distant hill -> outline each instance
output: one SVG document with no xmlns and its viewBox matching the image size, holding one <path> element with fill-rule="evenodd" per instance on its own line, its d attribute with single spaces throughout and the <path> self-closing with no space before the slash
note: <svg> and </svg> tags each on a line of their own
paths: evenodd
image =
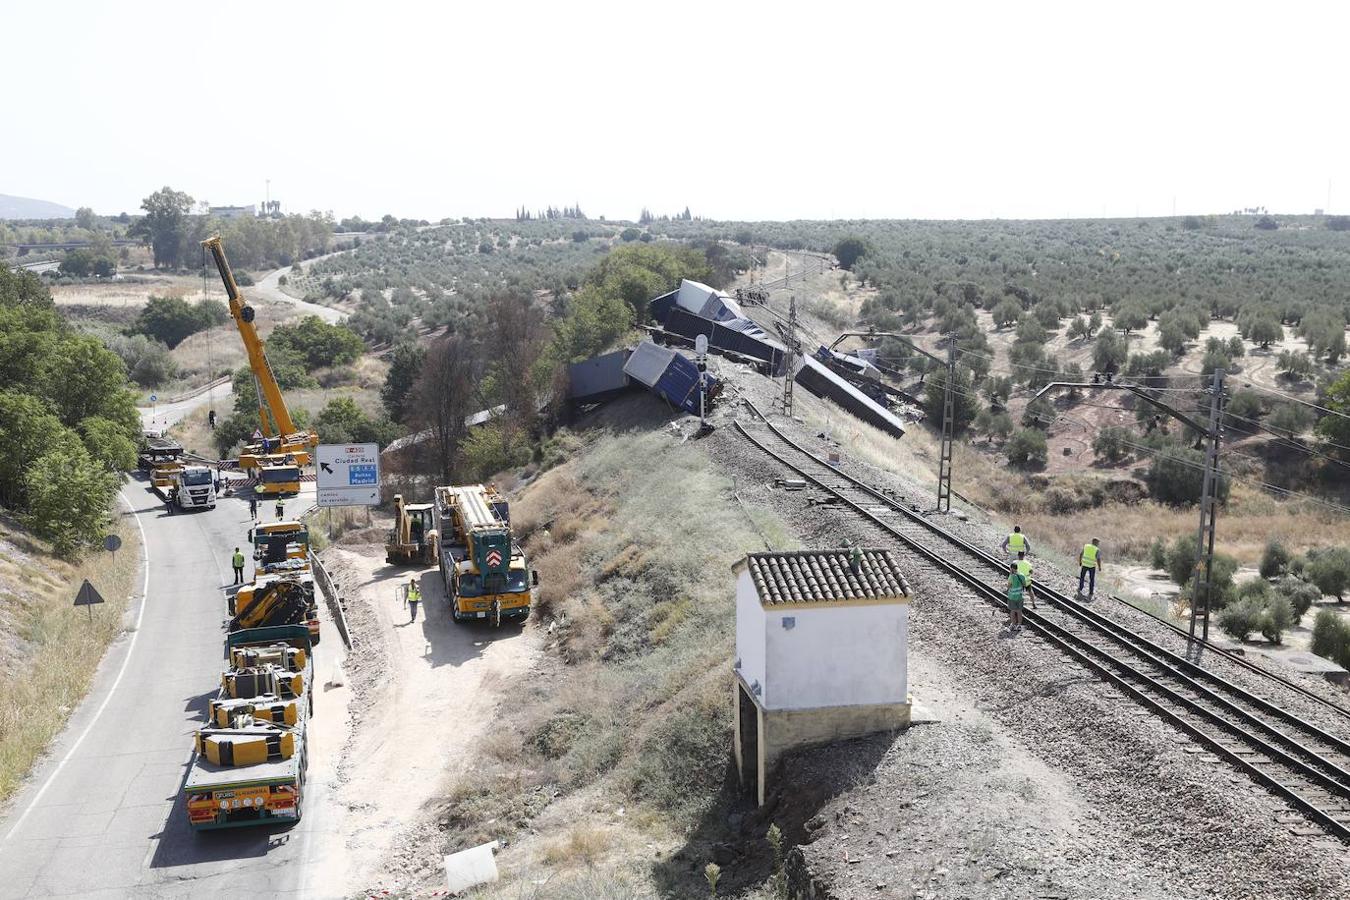
<svg viewBox="0 0 1350 900">
<path fill-rule="evenodd" d="M 76 211 L 68 207 L 48 201 L 0 194 L 0 220 L 13 219 L 45 219 L 74 218 Z"/>
</svg>

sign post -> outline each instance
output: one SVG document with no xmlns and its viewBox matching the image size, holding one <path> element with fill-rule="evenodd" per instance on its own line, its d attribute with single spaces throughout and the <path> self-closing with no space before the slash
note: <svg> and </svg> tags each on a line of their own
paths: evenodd
<svg viewBox="0 0 1350 900">
<path fill-rule="evenodd" d="M 89 616 L 89 620 L 92 624 L 92 606 L 98 604 L 104 603 L 105 601 L 98 592 L 86 578 L 83 582 L 74 601 L 74 606 L 86 606 Z"/>
<path fill-rule="evenodd" d="M 344 506 L 377 506 L 380 502 L 379 448 L 376 443 L 318 445 L 315 452 L 317 505 L 321 508 Z"/>
</svg>

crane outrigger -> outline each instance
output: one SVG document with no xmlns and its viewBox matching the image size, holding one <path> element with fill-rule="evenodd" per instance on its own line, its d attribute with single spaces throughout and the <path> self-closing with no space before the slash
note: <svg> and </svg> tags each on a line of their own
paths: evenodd
<svg viewBox="0 0 1350 900">
<path fill-rule="evenodd" d="M 230 312 L 239 330 L 254 378 L 258 401 L 261 441 L 245 444 L 239 459 L 240 468 L 247 470 L 289 465 L 302 466 L 310 463 L 310 452 L 318 443 L 318 435 L 312 431 L 297 428 L 292 420 L 254 324 L 255 310 L 245 303 L 225 255 L 220 236 L 216 235 L 201 243 L 211 252 L 226 290 Z"/>
</svg>

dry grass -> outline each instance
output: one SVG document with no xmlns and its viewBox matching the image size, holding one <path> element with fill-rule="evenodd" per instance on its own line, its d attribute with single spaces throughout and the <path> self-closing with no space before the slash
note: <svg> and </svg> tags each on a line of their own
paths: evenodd
<svg viewBox="0 0 1350 900">
<path fill-rule="evenodd" d="M 564 838 L 548 845 L 543 854 L 543 861 L 550 866 L 593 866 L 604 854 L 609 849 L 612 839 L 610 831 L 584 822 L 573 826 Z"/>
<path fill-rule="evenodd" d="M 75 566 L 53 557 L 44 543 L 32 539 L 8 517 L 0 518 L 0 804 L 9 798 L 87 691 L 94 672 L 110 641 L 122 632 L 131 594 L 137 590 L 141 553 L 139 533 L 128 512 L 120 514 L 112 531 L 123 539 L 123 549 L 112 555 L 99 551 Z M 107 602 L 90 613 L 71 604 L 84 578 L 88 578 Z"/>
</svg>

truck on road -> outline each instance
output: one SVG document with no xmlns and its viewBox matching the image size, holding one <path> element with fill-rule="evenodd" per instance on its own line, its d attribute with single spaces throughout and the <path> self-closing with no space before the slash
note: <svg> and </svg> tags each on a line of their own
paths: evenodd
<svg viewBox="0 0 1350 900">
<path fill-rule="evenodd" d="M 442 486 L 435 489 L 435 511 L 436 539 L 440 547 L 439 566 L 454 620 L 486 619 L 499 626 L 504 619 L 526 619 L 532 604 L 532 588 L 538 584 L 537 573 L 530 571 L 521 548 L 514 540 L 509 522 L 509 503 L 492 485 Z"/>
<path fill-rule="evenodd" d="M 174 478 L 177 505 L 182 509 L 215 509 L 217 499 L 214 484 L 215 477 L 212 468 L 202 465 L 186 465 L 179 468 Z"/>
<path fill-rule="evenodd" d="M 196 732 L 194 752 L 183 791 L 189 823 L 194 830 L 218 829 L 280 822 L 293 824 L 300 820 L 308 758 L 305 725 L 311 711 L 314 666 L 308 629 L 303 624 L 246 629 L 229 633 L 225 643 L 228 665 L 222 675 L 219 693 L 210 704 L 208 723 Z"/>
</svg>

